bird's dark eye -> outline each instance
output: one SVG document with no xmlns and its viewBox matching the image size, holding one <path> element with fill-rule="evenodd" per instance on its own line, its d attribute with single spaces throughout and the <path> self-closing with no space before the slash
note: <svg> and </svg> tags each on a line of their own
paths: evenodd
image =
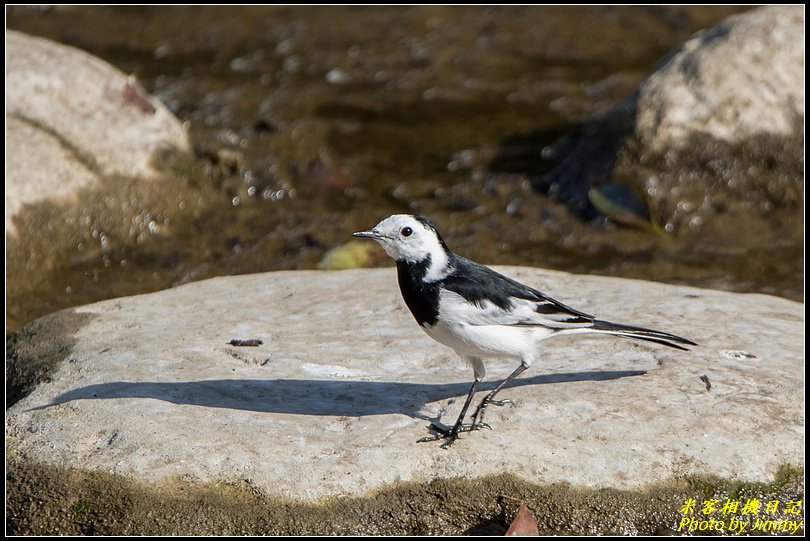
<svg viewBox="0 0 810 541">
<path fill-rule="evenodd" d="M 408 237 L 412 235 L 413 231 L 411 227 L 404 227 L 401 231 L 401 235 L 405 237 Z"/>
</svg>

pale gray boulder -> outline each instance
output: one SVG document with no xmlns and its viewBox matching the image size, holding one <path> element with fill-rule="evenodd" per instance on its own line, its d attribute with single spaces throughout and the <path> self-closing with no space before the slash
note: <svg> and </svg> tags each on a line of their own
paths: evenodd
<svg viewBox="0 0 810 541">
<path fill-rule="evenodd" d="M 559 338 L 545 343 L 540 362 L 502 394 L 516 406 L 490 409 L 487 420 L 494 430 L 464 434 L 449 451 L 434 443 L 416 443 L 432 420 L 452 423 L 471 382 L 472 372 L 452 352 L 423 335 L 401 300 L 393 269 L 289 272 L 215 278 L 152 294 L 110 300 L 53 314 L 24 327 L 12 337 L 11 386 L 23 387 L 13 366 L 40 361 L 50 365 L 27 377 L 44 379 L 7 411 L 6 451 L 36 463 L 115 473 L 147 483 L 176 478 L 197 482 L 247 481 L 264 493 L 307 502 L 338 495 L 363 495 L 405 481 L 426 482 L 439 478 L 475 478 L 507 472 L 539 485 L 564 481 L 576 487 L 634 489 L 698 474 L 767 482 L 782 464 L 804 464 L 803 305 L 788 300 L 605 277 L 585 276 L 510 266 L 500 270 L 575 307 L 603 318 L 670 331 L 701 344 L 687 352 L 647 343 L 601 336 Z M 512 363 L 489 362 L 485 390 L 513 369 Z M 228 345 L 232 339 L 261 339 L 255 348 Z"/>
<path fill-rule="evenodd" d="M 6 30 L 6 166 L 5 191 L 6 231 L 14 233 L 13 219 L 25 206 L 48 199 L 58 201 L 68 199 L 82 188 L 91 187 L 111 176 L 135 177 L 147 180 L 159 177 L 152 163 L 156 153 L 166 149 L 189 152 L 190 145 L 186 129 L 159 100 L 147 94 L 135 80 L 107 63 L 78 49 L 14 31 Z"/>
<path fill-rule="evenodd" d="M 195 163 L 186 129 L 158 99 L 146 93 L 136 80 L 103 61 L 75 48 L 12 31 L 6 31 L 6 145 L 5 210 L 7 274 L 7 328 L 13 328 L 42 314 L 70 304 L 67 295 L 53 295 L 54 287 L 79 264 L 86 267 L 92 260 L 103 266 L 121 263 L 122 257 L 113 262 L 108 254 L 171 232 L 166 225 L 180 214 L 177 196 L 193 192 L 177 171 L 188 170 L 175 164 Z M 66 292 L 79 285 L 74 282 L 62 285 Z"/>
<path fill-rule="evenodd" d="M 560 163 L 551 172 L 534 180 L 535 188 L 552 193 L 583 217 L 592 218 L 601 213 L 622 220 L 622 211 L 636 212 L 642 221 L 648 218 L 670 233 L 694 235 L 711 244 L 744 249 L 773 240 L 800 242 L 802 237 L 804 146 L 804 6 L 769 6 L 729 17 L 715 27 L 699 32 L 659 62 L 655 71 L 630 95 L 606 113 L 586 123 L 578 133 L 564 138 L 543 153 Z"/>
<path fill-rule="evenodd" d="M 717 26 L 699 33 L 685 43 L 650 77 L 642 84 L 636 106 L 637 112 L 635 133 L 650 152 L 663 153 L 689 145 L 694 134 L 703 134 L 722 141 L 737 142 L 763 134 L 791 137 L 804 120 L 804 9 L 802 5 L 766 7 L 730 17 Z"/>
</svg>

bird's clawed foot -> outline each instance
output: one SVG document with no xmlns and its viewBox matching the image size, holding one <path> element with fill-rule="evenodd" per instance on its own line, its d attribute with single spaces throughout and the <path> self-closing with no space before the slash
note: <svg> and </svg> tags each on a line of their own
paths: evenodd
<svg viewBox="0 0 810 541">
<path fill-rule="evenodd" d="M 470 424 L 458 424 L 451 428 L 444 428 L 432 422 L 429 428 L 436 434 L 430 436 L 426 436 L 416 441 L 419 443 L 445 440 L 440 447 L 447 450 L 456 440 L 461 432 L 467 432 L 479 430 L 482 428 L 487 428 L 491 430 L 491 427 L 485 423 L 474 423 Z"/>
<path fill-rule="evenodd" d="M 503 406 L 507 404 L 515 408 L 513 401 L 508 399 L 500 400 L 496 400 L 492 399 L 488 400 L 485 398 L 479 406 L 484 408 L 488 405 Z"/>
<path fill-rule="evenodd" d="M 463 431 L 465 427 L 456 425 L 452 428 L 448 429 L 442 427 L 432 422 L 429 428 L 436 434 L 423 437 L 416 441 L 420 443 L 437 441 L 441 440 L 445 440 L 441 446 L 442 448 L 447 449 L 454 443 L 457 438 L 459 433 Z"/>
</svg>

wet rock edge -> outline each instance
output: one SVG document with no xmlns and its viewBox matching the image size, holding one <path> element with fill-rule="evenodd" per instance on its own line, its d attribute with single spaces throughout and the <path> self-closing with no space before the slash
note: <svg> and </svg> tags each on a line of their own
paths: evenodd
<svg viewBox="0 0 810 541">
<path fill-rule="evenodd" d="M 685 500 L 731 499 L 802 500 L 804 493 L 804 466 L 784 465 L 769 483 L 749 483 L 713 477 L 675 479 L 637 491 L 579 489 L 566 484 L 536 485 L 507 474 L 477 479 L 437 479 L 427 483 L 400 483 L 363 497 L 335 497 L 317 502 L 295 502 L 264 494 L 245 480 L 201 484 L 174 478 L 152 486 L 109 473 L 37 464 L 7 449 L 6 532 L 12 535 L 358 535 L 503 535 L 523 501 L 537 518 L 540 534 L 678 534 L 679 511 Z M 796 519 L 794 515 L 767 515 L 766 519 Z"/>
</svg>

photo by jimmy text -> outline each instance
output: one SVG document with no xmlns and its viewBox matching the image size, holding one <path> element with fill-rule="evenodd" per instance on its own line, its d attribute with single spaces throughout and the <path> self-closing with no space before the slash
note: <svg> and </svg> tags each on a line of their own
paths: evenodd
<svg viewBox="0 0 810 541">
<path fill-rule="evenodd" d="M 761 501 L 757 498 L 749 498 L 745 500 L 726 499 L 724 503 L 717 499 L 704 500 L 700 504 L 694 499 L 686 499 L 680 509 L 681 517 L 676 530 L 680 532 L 700 533 L 717 532 L 735 534 L 760 534 L 771 533 L 794 534 L 804 531 L 803 509 L 802 500 L 790 500 L 783 502 L 779 500 Z M 711 515 L 722 515 L 721 519 Z"/>
</svg>

